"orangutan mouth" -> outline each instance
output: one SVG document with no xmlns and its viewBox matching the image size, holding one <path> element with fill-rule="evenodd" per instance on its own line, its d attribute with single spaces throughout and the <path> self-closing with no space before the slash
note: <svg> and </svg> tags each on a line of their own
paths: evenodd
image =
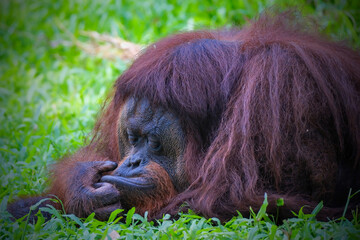
<svg viewBox="0 0 360 240">
<path fill-rule="evenodd" d="M 143 177 L 126 177 L 118 176 L 106 175 L 101 178 L 101 182 L 107 182 L 113 184 L 120 190 L 135 190 L 139 189 L 140 190 L 151 189 L 155 187 L 154 183 L 148 180 L 150 179 Z"/>
</svg>

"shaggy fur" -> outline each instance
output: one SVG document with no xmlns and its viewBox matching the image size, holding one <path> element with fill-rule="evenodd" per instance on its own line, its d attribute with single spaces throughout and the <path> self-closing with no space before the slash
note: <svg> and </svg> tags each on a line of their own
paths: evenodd
<svg viewBox="0 0 360 240">
<path fill-rule="evenodd" d="M 130 96 L 144 96 L 156 105 L 161 105 L 173 110 L 180 117 L 186 132 L 188 141 L 184 157 L 191 186 L 177 197 L 163 212 L 169 211 L 185 201 L 196 211 L 208 217 L 215 216 L 226 220 L 238 210 L 248 212 L 250 206 L 256 208 L 260 206 L 266 191 L 270 197 L 270 210 L 275 208 L 275 200 L 281 197 L 285 199 L 286 208 L 296 210 L 306 204 L 313 207 L 322 199 L 326 206 L 319 216 L 335 216 L 342 211 L 336 208 L 344 205 L 350 186 L 355 190 L 359 189 L 360 125 L 360 56 L 357 52 L 340 43 L 334 43 L 316 34 L 305 31 L 305 26 L 295 20 L 292 15 L 284 14 L 274 17 L 264 14 L 256 21 L 239 31 L 190 32 L 168 37 L 150 46 L 116 82 L 116 91 L 112 105 L 119 106 Z"/>
<path fill-rule="evenodd" d="M 189 32 L 171 36 L 148 47 L 116 81 L 114 94 L 95 127 L 95 135 L 90 145 L 70 160 L 60 163 L 55 167 L 51 193 L 65 192 L 71 185 L 62 179 L 72 174 L 71 163 L 85 161 L 90 159 L 120 161 L 118 146 L 117 125 L 120 109 L 129 97 L 145 97 L 154 105 L 169 109 L 179 117 L 186 136 L 186 145 L 184 154 L 185 170 L 190 186 L 184 191 L 177 194 L 170 184 L 162 184 L 159 188 L 165 197 L 168 187 L 172 197 L 147 208 L 159 217 L 164 213 L 176 213 L 184 201 L 192 209 L 207 217 L 215 217 L 226 220 L 235 215 L 237 210 L 245 214 L 249 212 L 249 208 L 258 209 L 263 201 L 264 193 L 268 194 L 269 205 L 268 212 L 276 213 L 276 199 L 284 198 L 285 206 L 280 209 L 280 217 L 291 217 L 291 210 L 298 211 L 302 205 L 310 205 L 309 212 L 319 201 L 324 200 L 325 206 L 318 217 L 324 219 L 341 215 L 349 189 L 358 190 L 360 186 L 360 163 L 360 54 L 341 43 L 334 43 L 319 35 L 309 31 L 290 14 L 281 14 L 275 17 L 264 13 L 259 19 L 240 30 L 208 31 Z M 350 205 L 353 209 L 359 203 L 359 198 L 353 198 Z M 87 214 L 90 208 L 83 204 L 80 215 Z M 71 199 L 64 199 L 67 209 L 72 209 Z M 159 176 L 159 181 L 169 177 Z"/>
</svg>

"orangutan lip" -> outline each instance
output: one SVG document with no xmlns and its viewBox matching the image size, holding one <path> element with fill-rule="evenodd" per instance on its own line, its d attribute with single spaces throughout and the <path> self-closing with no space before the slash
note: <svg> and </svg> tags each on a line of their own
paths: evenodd
<svg viewBox="0 0 360 240">
<path fill-rule="evenodd" d="M 141 177 L 132 177 L 130 178 L 119 176 L 106 175 L 101 178 L 102 183 L 103 182 L 107 182 L 113 184 L 119 189 L 127 188 L 127 189 L 131 188 L 142 189 L 154 188 L 154 184 L 146 180 L 145 178 Z"/>
</svg>

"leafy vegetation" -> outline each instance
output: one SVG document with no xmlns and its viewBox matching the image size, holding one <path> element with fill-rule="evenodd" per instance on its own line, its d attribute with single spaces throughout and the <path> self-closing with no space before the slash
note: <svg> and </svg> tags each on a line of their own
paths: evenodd
<svg viewBox="0 0 360 240">
<path fill-rule="evenodd" d="M 235 217 L 228 222 L 222 224 L 216 219 L 204 219 L 191 212 L 181 214 L 177 220 L 172 220 L 167 216 L 157 222 L 150 222 L 130 210 L 122 221 L 114 213 L 107 222 L 98 222 L 93 215 L 82 221 L 73 215 L 62 214 L 50 208 L 46 209 L 56 216 L 46 223 L 41 215 L 35 224 L 29 224 L 25 218 L 12 223 L 6 209 L 7 202 L 21 195 L 35 194 L 44 191 L 47 186 L 49 167 L 58 159 L 77 150 L 86 140 L 93 126 L 95 118 L 115 79 L 130 63 L 126 60 L 104 58 L 100 55 L 91 55 L 77 46 L 76 40 L 89 41 L 82 31 L 96 31 L 102 34 L 109 34 L 138 44 L 145 45 L 174 32 L 202 28 L 213 28 L 240 25 L 259 14 L 263 9 L 274 5 L 281 9 L 291 6 L 298 6 L 303 13 L 316 19 L 319 24 L 319 29 L 336 40 L 345 39 L 356 48 L 360 46 L 360 19 L 360 2 L 336 0 L 323 2 L 319 0 L 300 0 L 291 2 L 283 0 L 234 1 L 208 0 L 201 1 L 183 0 L 149 0 L 141 1 L 119 0 L 95 0 L 91 1 L 69 0 L 60 1 L 32 0 L 2 0 L 0 4 L 0 173 L 0 239 L 41 239 L 74 238 L 79 239 L 134 238 L 175 239 L 179 238 L 198 239 L 214 238 L 221 239 L 273 239 L 286 238 L 355 239 L 360 238 L 360 216 L 358 212 L 352 221 L 342 218 L 337 221 L 323 222 L 316 221 L 313 215 L 307 215 L 300 212 L 297 217 L 287 220 L 281 225 L 277 225 L 265 213 L 266 201 L 261 210 L 249 218 Z"/>
</svg>

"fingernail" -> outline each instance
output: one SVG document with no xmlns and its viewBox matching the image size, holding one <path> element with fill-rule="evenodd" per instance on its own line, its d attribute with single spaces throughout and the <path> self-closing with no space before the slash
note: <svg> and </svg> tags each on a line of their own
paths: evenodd
<svg viewBox="0 0 360 240">
<path fill-rule="evenodd" d="M 111 166 L 116 167 L 117 165 L 117 163 L 112 161 L 106 161 L 105 164 Z"/>
</svg>

